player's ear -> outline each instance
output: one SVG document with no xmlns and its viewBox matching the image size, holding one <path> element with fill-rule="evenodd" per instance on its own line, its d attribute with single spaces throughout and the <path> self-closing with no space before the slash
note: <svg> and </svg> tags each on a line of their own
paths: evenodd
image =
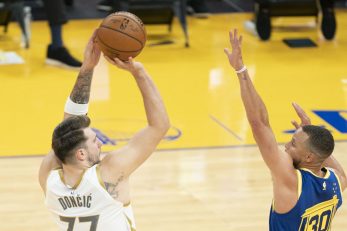
<svg viewBox="0 0 347 231">
<path fill-rule="evenodd" d="M 75 156 L 78 161 L 82 161 L 86 159 L 87 157 L 87 153 L 85 149 L 84 148 L 80 148 L 75 151 Z"/>
<path fill-rule="evenodd" d="M 308 164 L 309 163 L 313 162 L 316 158 L 315 154 L 311 152 L 307 152 L 305 155 L 305 160 Z"/>
</svg>

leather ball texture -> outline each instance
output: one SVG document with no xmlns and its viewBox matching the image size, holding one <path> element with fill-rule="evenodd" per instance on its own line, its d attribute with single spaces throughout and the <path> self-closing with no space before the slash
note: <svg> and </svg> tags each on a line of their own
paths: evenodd
<svg viewBox="0 0 347 231">
<path fill-rule="evenodd" d="M 123 61 L 127 61 L 129 57 L 135 57 L 140 54 L 145 45 L 147 37 L 145 27 L 143 22 L 137 16 L 133 14 L 128 12 L 120 11 L 121 12 L 116 12 L 109 15 L 104 19 L 97 30 L 96 41 L 98 43 L 99 47 L 104 54 L 105 55 L 111 58 L 116 57 Z"/>
</svg>

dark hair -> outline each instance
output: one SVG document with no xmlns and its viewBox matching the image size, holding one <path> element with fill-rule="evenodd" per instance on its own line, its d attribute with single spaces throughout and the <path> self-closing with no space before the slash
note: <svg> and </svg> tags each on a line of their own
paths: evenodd
<svg viewBox="0 0 347 231">
<path fill-rule="evenodd" d="M 302 127 L 303 131 L 309 136 L 308 141 L 308 145 L 309 149 L 320 157 L 325 159 L 329 157 L 332 153 L 334 149 L 334 139 L 330 131 L 322 127 L 311 125 L 307 125 Z"/>
<path fill-rule="evenodd" d="M 72 157 L 72 155 L 76 148 L 79 148 L 87 139 L 84 133 L 83 129 L 87 128 L 90 124 L 90 120 L 89 117 L 83 115 L 81 116 L 73 116 L 66 119 L 59 124 L 54 130 L 52 138 L 52 147 L 54 151 L 56 156 L 64 163 L 66 163 L 68 159 Z"/>
</svg>

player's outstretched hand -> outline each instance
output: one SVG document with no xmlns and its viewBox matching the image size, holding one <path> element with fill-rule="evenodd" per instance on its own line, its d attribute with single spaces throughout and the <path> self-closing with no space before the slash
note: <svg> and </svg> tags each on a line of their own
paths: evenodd
<svg viewBox="0 0 347 231">
<path fill-rule="evenodd" d="M 123 61 L 117 58 L 112 59 L 106 56 L 104 57 L 108 60 L 107 61 L 121 69 L 122 69 L 126 70 L 130 72 L 134 75 L 135 75 L 140 71 L 144 69 L 144 67 L 142 63 L 134 61 L 132 58 L 133 57 L 129 57 L 128 61 Z"/>
<path fill-rule="evenodd" d="M 305 112 L 297 103 L 293 102 L 292 105 L 294 108 L 297 114 L 301 121 L 300 126 L 297 121 L 293 120 L 291 122 L 294 126 L 297 129 L 303 126 L 307 125 L 311 125 L 311 121 L 307 114 Z"/>
<path fill-rule="evenodd" d="M 85 49 L 84 54 L 84 60 L 82 66 L 83 68 L 91 70 L 92 69 L 97 65 L 100 59 L 101 52 L 96 42 L 96 35 L 97 29 L 96 29 L 90 39 Z"/>
<path fill-rule="evenodd" d="M 224 48 L 224 51 L 227 56 L 229 60 L 230 65 L 237 71 L 243 68 L 244 66 L 243 62 L 241 49 L 242 41 L 242 36 L 239 36 L 238 38 L 238 30 L 236 29 L 235 28 L 233 32 L 231 31 L 230 30 L 229 35 L 230 43 L 232 48 L 231 52 L 228 48 Z"/>
</svg>

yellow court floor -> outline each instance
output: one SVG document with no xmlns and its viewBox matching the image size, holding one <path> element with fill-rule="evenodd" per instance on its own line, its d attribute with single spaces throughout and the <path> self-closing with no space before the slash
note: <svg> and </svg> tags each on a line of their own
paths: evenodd
<svg viewBox="0 0 347 231">
<path fill-rule="evenodd" d="M 339 29 L 335 40 L 331 42 L 324 41 L 316 28 L 312 26 L 313 18 L 291 20 L 283 19 L 274 20 L 274 32 L 271 42 L 260 42 L 259 39 L 244 30 L 244 21 L 252 17 L 248 14 L 230 14 L 211 16 L 208 20 L 190 19 L 189 24 L 191 48 L 185 48 L 181 29 L 175 24 L 173 35 L 169 35 L 165 26 L 147 26 L 149 40 L 143 52 L 137 59 L 144 63 L 156 82 L 166 103 L 173 127 L 158 149 L 176 149 L 222 147 L 227 147 L 254 143 L 249 130 L 240 98 L 238 82 L 226 59 L 223 48 L 228 46 L 228 30 L 235 27 L 240 29 L 244 37 L 244 58 L 256 86 L 268 106 L 273 127 L 279 142 L 286 142 L 291 135 L 284 132 L 291 129 L 290 120 L 296 117 L 291 107 L 291 102 L 296 101 L 309 111 L 314 123 L 326 126 L 333 131 L 337 140 L 345 140 L 347 131 L 345 120 L 347 74 L 345 65 L 347 44 L 346 12 L 339 12 L 338 23 Z M 34 155 L 46 153 L 50 145 L 51 132 L 57 123 L 61 120 L 64 103 L 72 87 L 78 72 L 57 69 L 44 64 L 46 48 L 49 40 L 46 22 L 34 22 L 32 26 L 32 44 L 29 50 L 20 49 L 19 44 L 20 37 L 15 25 L 10 25 L 10 33 L 0 41 L 4 50 L 16 50 L 25 60 L 26 64 L 0 66 L 0 91 L 3 111 L 0 126 L 5 131 L 0 137 L 0 156 L 17 155 Z M 97 69 L 94 80 L 89 114 L 92 119 L 92 125 L 104 138 L 106 151 L 122 144 L 137 130 L 145 124 L 144 112 L 139 92 L 131 76 L 102 60 Z M 77 57 L 82 58 L 84 47 L 93 30 L 98 26 L 100 20 L 71 21 L 65 28 L 65 43 Z M 282 38 L 296 38 L 307 37 L 319 44 L 317 48 L 290 49 L 282 42 Z M 160 40 L 174 39 L 176 43 L 172 45 L 156 46 L 148 46 Z"/>
<path fill-rule="evenodd" d="M 147 45 L 137 60 L 143 62 L 159 88 L 170 116 L 172 127 L 159 147 L 159 151 L 135 173 L 132 184 L 133 204 L 139 229 L 144 231 L 169 230 L 216 230 L 267 230 L 267 222 L 272 193 L 270 177 L 254 143 L 241 101 L 237 78 L 227 62 L 223 49 L 228 46 L 228 29 L 239 28 L 244 37 L 243 42 L 244 59 L 256 87 L 267 105 L 273 129 L 280 143 L 287 142 L 291 136 L 291 119 L 297 119 L 290 103 L 296 101 L 307 111 L 314 124 L 325 126 L 331 130 L 337 142 L 335 156 L 347 167 L 347 158 L 344 152 L 347 148 L 347 109 L 347 11 L 337 11 L 338 29 L 336 38 L 332 41 L 324 41 L 313 18 L 280 18 L 273 20 L 274 28 L 271 40 L 264 43 L 244 28 L 245 21 L 252 18 L 252 14 L 229 14 L 213 15 L 205 20 L 188 18 L 191 48 L 185 48 L 183 34 L 176 20 L 171 35 L 165 26 L 147 26 L 148 38 Z M 25 60 L 25 64 L 15 65 L 0 65 L 0 96 L 2 112 L 0 116 L 0 168 L 0 230 L 13 231 L 24 230 L 57 230 L 43 204 L 43 197 L 37 182 L 37 171 L 42 155 L 49 151 L 52 131 L 62 118 L 64 104 L 79 72 L 44 65 L 46 47 L 49 42 L 49 34 L 46 22 L 33 22 L 30 50 L 20 48 L 20 32 L 16 24 L 10 25 L 8 34 L 0 36 L 0 48 L 4 51 L 15 51 Z M 92 120 L 92 126 L 104 142 L 104 151 L 116 148 L 125 143 L 132 134 L 145 125 L 145 116 L 140 95 L 134 81 L 130 75 L 101 60 L 94 77 L 89 115 Z M 93 31 L 102 20 L 76 20 L 68 23 L 64 28 L 64 39 L 67 46 L 74 55 L 82 60 L 84 47 Z M 318 46 L 314 48 L 289 48 L 283 42 L 283 38 L 311 38 Z M 333 230 L 341 231 L 347 228 L 347 208 L 345 203 L 336 215 Z M 169 45 L 154 45 L 171 39 L 176 43 Z"/>
</svg>

